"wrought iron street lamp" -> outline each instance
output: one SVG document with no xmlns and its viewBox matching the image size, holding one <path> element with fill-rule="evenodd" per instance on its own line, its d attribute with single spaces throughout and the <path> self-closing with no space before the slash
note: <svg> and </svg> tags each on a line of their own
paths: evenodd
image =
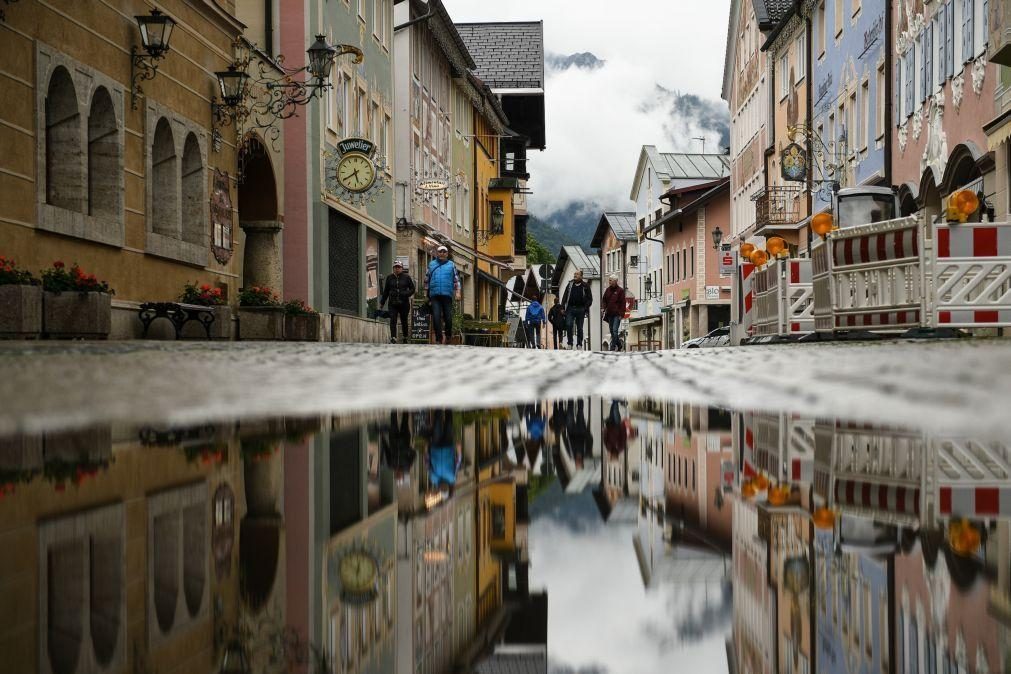
<svg viewBox="0 0 1011 674">
<path fill-rule="evenodd" d="M 229 126 L 234 121 L 238 124 L 245 120 L 247 112 L 242 103 L 245 98 L 248 85 L 249 75 L 235 63 L 229 65 L 228 70 L 215 73 L 221 98 L 213 97 L 211 102 L 212 114 L 212 144 L 215 151 L 220 150 L 221 138 L 220 127 Z"/>
<path fill-rule="evenodd" d="M 141 43 L 144 53 L 140 53 L 136 46 L 132 47 L 131 54 L 132 108 L 137 110 L 137 98 L 144 93 L 140 82 L 153 79 L 157 73 L 158 63 L 169 50 L 170 37 L 176 24 L 175 20 L 154 8 L 150 14 L 135 16 L 141 35 Z"/>
<path fill-rule="evenodd" d="M 719 250 L 723 237 L 723 233 L 720 227 L 718 226 L 713 229 L 712 234 L 713 246 L 715 250 Z"/>
</svg>

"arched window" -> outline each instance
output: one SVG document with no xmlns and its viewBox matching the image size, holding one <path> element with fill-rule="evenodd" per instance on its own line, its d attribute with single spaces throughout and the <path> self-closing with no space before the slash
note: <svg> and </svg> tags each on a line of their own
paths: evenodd
<svg viewBox="0 0 1011 674">
<path fill-rule="evenodd" d="M 51 669 L 56 674 L 75 672 L 80 657 L 83 632 L 80 608 L 85 600 L 83 571 L 85 567 L 85 551 L 80 539 L 52 546 L 49 550 L 47 563 L 48 603 L 47 648 Z"/>
<path fill-rule="evenodd" d="M 206 580 L 206 507 L 204 502 L 187 507 L 183 512 L 182 522 L 183 528 L 183 581 L 184 595 L 187 609 L 191 618 L 198 615 L 202 602 Z"/>
<path fill-rule="evenodd" d="M 167 119 L 162 118 L 157 122 L 152 148 L 152 178 L 151 213 L 152 229 L 155 233 L 178 238 L 179 234 L 179 174 L 177 157 L 171 128 Z"/>
<path fill-rule="evenodd" d="M 175 622 L 175 618 L 179 587 L 179 516 L 175 513 L 169 513 L 154 518 L 152 551 L 153 561 L 153 582 L 154 604 L 157 622 L 163 634 L 169 633 Z"/>
<path fill-rule="evenodd" d="M 116 117 L 111 96 L 105 87 L 98 87 L 93 95 L 88 120 L 88 213 L 93 216 L 108 217 L 116 217 L 120 211 L 121 192 L 119 185 L 120 147 L 118 141 L 118 130 Z"/>
<path fill-rule="evenodd" d="M 191 133 L 186 138 L 182 162 L 182 238 L 188 242 L 198 244 L 205 243 L 206 222 L 209 217 L 209 206 L 205 205 L 204 194 L 204 173 L 199 144 L 195 134 Z"/>
<path fill-rule="evenodd" d="M 111 663 L 116 653 L 117 642 L 120 630 L 123 579 L 122 550 L 122 539 L 117 535 L 96 535 L 90 539 L 90 633 L 96 661 L 105 667 Z"/>
<path fill-rule="evenodd" d="M 79 160 L 82 150 L 80 119 L 77 98 L 72 79 L 67 69 L 61 66 L 56 68 L 51 77 L 45 103 L 46 130 L 45 134 L 46 203 L 73 211 L 84 212 L 85 203 L 83 167 Z"/>
</svg>

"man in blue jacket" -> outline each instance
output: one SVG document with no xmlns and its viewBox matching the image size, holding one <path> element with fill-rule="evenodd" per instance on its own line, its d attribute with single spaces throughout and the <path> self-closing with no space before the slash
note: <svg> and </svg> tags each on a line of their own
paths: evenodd
<svg viewBox="0 0 1011 674">
<path fill-rule="evenodd" d="M 458 272 L 454 264 L 449 258 L 449 252 L 447 246 L 439 246 L 437 250 L 437 259 L 430 262 L 427 273 L 426 282 L 428 294 L 432 310 L 432 321 L 435 333 L 436 343 L 448 344 L 452 336 L 452 306 L 454 297 L 459 300 L 461 286 Z"/>
<path fill-rule="evenodd" d="M 535 297 L 531 302 L 526 311 L 525 317 L 525 321 L 527 329 L 528 345 L 536 349 L 540 349 L 540 339 L 542 326 L 546 321 L 545 313 L 543 307 Z"/>
</svg>

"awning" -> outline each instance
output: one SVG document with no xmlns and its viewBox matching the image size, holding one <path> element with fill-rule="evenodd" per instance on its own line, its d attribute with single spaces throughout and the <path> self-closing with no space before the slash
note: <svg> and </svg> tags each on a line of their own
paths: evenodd
<svg viewBox="0 0 1011 674">
<path fill-rule="evenodd" d="M 1011 111 L 1008 111 L 984 126 L 983 129 L 987 136 L 988 151 L 994 151 L 1011 137 Z"/>
<path fill-rule="evenodd" d="M 629 324 L 637 327 L 645 325 L 656 322 L 660 322 L 662 317 L 659 315 L 649 315 L 651 316 L 639 317 L 634 317 L 629 319 Z"/>
<path fill-rule="evenodd" d="M 510 289 L 506 283 L 499 279 L 479 269 L 478 268 L 477 273 L 478 278 L 499 287 L 503 289 L 511 296 L 513 301 L 525 302 L 529 300 Z"/>
<path fill-rule="evenodd" d="M 445 245 L 451 249 L 459 249 L 481 260 L 506 269 L 511 269 L 510 265 L 502 262 L 493 257 L 480 252 L 464 244 L 454 240 L 444 235 L 425 223 L 410 223 L 414 226 L 422 230 L 424 235 L 434 240 L 437 245 Z"/>
</svg>

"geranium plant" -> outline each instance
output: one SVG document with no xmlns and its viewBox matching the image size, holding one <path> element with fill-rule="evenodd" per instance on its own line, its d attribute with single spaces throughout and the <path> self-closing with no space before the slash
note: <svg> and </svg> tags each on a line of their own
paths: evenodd
<svg viewBox="0 0 1011 674">
<path fill-rule="evenodd" d="M 284 303 L 284 308 L 287 315 L 299 316 L 304 315 L 316 315 L 319 313 L 308 305 L 301 299 L 293 299 Z"/>
<path fill-rule="evenodd" d="M 264 286 L 252 286 L 250 287 L 241 289 L 239 295 L 239 305 L 243 307 L 277 307 L 282 305 L 277 295 L 271 288 Z"/>
<path fill-rule="evenodd" d="M 75 263 L 68 270 L 62 261 L 55 261 L 51 268 L 42 271 L 42 281 L 43 289 L 50 292 L 98 292 L 114 294 L 107 282 L 98 280 L 94 274 L 87 274 Z"/>
<path fill-rule="evenodd" d="M 0 285 L 36 285 L 37 282 L 29 271 L 18 268 L 15 261 L 0 255 Z"/>
<path fill-rule="evenodd" d="M 220 306 L 225 304 L 225 300 L 221 288 L 213 288 L 207 284 L 198 285 L 189 283 L 184 286 L 184 290 L 180 296 L 180 301 L 184 303 L 206 306 Z"/>
</svg>

